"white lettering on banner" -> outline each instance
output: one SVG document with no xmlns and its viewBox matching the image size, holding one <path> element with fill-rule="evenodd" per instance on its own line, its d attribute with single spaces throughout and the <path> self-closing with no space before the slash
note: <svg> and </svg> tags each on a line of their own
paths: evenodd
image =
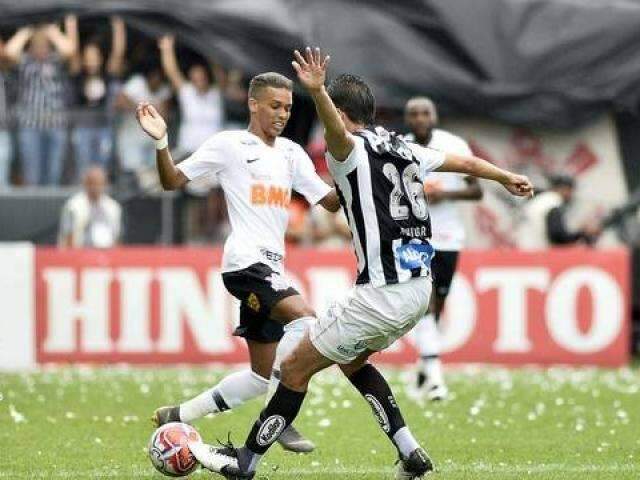
<svg viewBox="0 0 640 480">
<path fill-rule="evenodd" d="M 624 301 L 621 290 L 617 281 L 604 271 L 590 267 L 578 267 L 566 271 L 557 277 L 551 286 L 547 299 L 546 308 L 546 315 L 549 332 L 554 341 L 564 348 L 572 352 L 583 354 L 597 352 L 609 346 L 619 334 L 623 326 L 624 310 Z M 593 306 L 592 311 L 591 326 L 588 332 L 582 333 L 578 327 L 577 308 L 579 291 L 584 287 L 588 288 L 592 299 Z"/>
<path fill-rule="evenodd" d="M 80 280 L 80 292 L 76 292 L 76 274 L 74 270 L 69 268 L 48 268 L 43 271 L 43 278 L 47 285 L 47 298 L 48 302 L 47 321 L 47 336 L 44 342 L 44 350 L 49 353 L 72 352 L 76 350 L 77 327 L 79 322 L 82 326 L 80 349 L 84 352 L 92 353 L 109 352 L 113 350 L 113 346 L 109 329 L 109 289 L 112 278 L 112 273 L 109 269 L 99 268 L 88 268 L 83 270 Z"/>
<path fill-rule="evenodd" d="M 497 337 L 493 345 L 496 352 L 505 353 L 520 353 L 532 351 L 532 344 L 527 335 L 527 290 L 533 288 L 543 291 L 549 283 L 550 274 L 546 268 L 486 268 L 479 271 L 476 275 L 476 282 L 477 288 L 480 292 L 496 288 L 498 296 L 497 329 Z"/>
<path fill-rule="evenodd" d="M 477 313 L 477 308 L 475 294 L 472 287 L 466 277 L 462 273 L 457 273 L 453 280 L 450 294 L 452 301 L 447 302 L 444 316 L 439 324 L 440 332 L 441 349 L 442 353 L 447 353 L 455 350 L 463 346 L 473 334 L 476 323 Z"/>
<path fill-rule="evenodd" d="M 161 318 L 160 337 L 157 343 L 157 351 L 164 353 L 178 353 L 184 351 L 184 342 L 183 329 L 185 322 L 191 328 L 195 342 L 203 353 L 222 353 L 234 350 L 234 345 L 231 341 L 223 317 L 215 314 L 215 300 L 222 302 L 221 298 L 213 298 L 213 291 L 221 292 L 224 290 L 215 290 L 215 277 L 220 274 L 211 272 L 208 276 L 208 284 L 209 296 L 204 292 L 195 272 L 189 268 L 160 268 L 157 275 L 160 285 L 161 297 L 160 304 Z"/>
<path fill-rule="evenodd" d="M 310 286 L 310 290 L 313 294 L 312 303 L 317 315 L 320 316 L 325 314 L 330 304 L 339 299 L 343 298 L 346 293 L 351 289 L 352 285 L 351 276 L 348 269 L 337 267 L 316 267 L 307 269 L 307 276 Z"/>
<path fill-rule="evenodd" d="M 150 285 L 153 278 L 153 271 L 149 268 L 122 268 L 115 271 L 120 287 L 120 336 L 117 343 L 117 351 L 122 352 L 132 352 L 136 353 L 151 352 L 153 348 L 150 327 Z"/>
</svg>

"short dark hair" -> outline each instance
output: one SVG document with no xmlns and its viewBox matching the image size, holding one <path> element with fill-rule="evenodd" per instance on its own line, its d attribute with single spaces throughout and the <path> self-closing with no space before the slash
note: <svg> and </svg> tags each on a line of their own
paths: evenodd
<svg viewBox="0 0 640 480">
<path fill-rule="evenodd" d="M 275 72 L 267 72 L 254 76 L 250 81 L 248 94 L 249 98 L 255 98 L 261 90 L 267 87 L 280 88 L 284 88 L 290 91 L 293 89 L 293 82 L 285 76 Z"/>
<path fill-rule="evenodd" d="M 349 74 L 342 74 L 335 78 L 329 85 L 327 90 L 329 95 L 337 108 L 343 111 L 351 121 L 366 125 L 372 124 L 375 116 L 375 98 L 369 86 L 360 77 Z"/>
</svg>

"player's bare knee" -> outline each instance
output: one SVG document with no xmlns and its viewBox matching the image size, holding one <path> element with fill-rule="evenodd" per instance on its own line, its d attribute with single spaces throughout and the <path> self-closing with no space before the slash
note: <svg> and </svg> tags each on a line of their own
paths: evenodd
<svg viewBox="0 0 640 480">
<path fill-rule="evenodd" d="M 298 391 L 306 390 L 309 378 L 303 363 L 299 361 L 300 357 L 298 355 L 292 354 L 283 360 L 280 367 L 280 382 L 289 388 Z"/>
</svg>

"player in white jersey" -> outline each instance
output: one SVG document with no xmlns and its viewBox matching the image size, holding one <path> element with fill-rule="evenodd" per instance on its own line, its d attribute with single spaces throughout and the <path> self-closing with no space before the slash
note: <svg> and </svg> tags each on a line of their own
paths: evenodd
<svg viewBox="0 0 640 480">
<path fill-rule="evenodd" d="M 313 205 L 318 204 L 333 212 L 339 209 L 336 192 L 318 176 L 310 159 L 299 145 L 280 136 L 289 118 L 292 104 L 292 81 L 281 75 L 269 72 L 254 77 L 250 83 L 248 105 L 250 112 L 250 123 L 247 130 L 219 132 L 206 140 L 194 154 L 175 166 L 168 147 L 166 123 L 149 103 L 141 103 L 137 109 L 137 117 L 143 130 L 156 140 L 156 162 L 162 185 L 167 190 L 179 189 L 195 179 L 214 180 L 220 184 L 225 194 L 232 232 L 225 242 L 222 265 L 224 284 L 228 291 L 241 301 L 239 326 L 233 334 L 246 338 L 252 368 L 229 375 L 212 388 L 178 406 L 160 407 L 151 418 L 157 426 L 172 421 L 191 422 L 210 413 L 222 412 L 266 393 L 271 379 L 274 390 L 277 383 L 279 361 L 304 334 L 304 325 L 312 320 L 315 314 L 284 276 L 285 237 L 292 189 L 301 194 Z M 284 448 L 298 452 L 309 452 L 315 446 L 290 427 L 279 441 Z M 286 340 L 281 341 L 285 330 L 289 332 Z"/>
<path fill-rule="evenodd" d="M 431 242 L 437 253 L 431 263 L 431 270 L 433 277 L 433 291 L 427 315 L 417 324 L 415 331 L 415 341 L 420 356 L 417 380 L 418 391 L 423 391 L 429 400 L 443 400 L 449 394 L 444 379 L 440 358 L 440 339 L 438 325 L 457 265 L 460 250 L 464 247 L 465 231 L 458 205 L 460 201 L 481 200 L 482 190 L 476 177 L 462 175 L 454 172 L 432 172 L 426 177 L 425 188 L 430 205 L 429 209 L 433 231 Z M 411 132 L 403 137 L 408 141 L 445 152 L 468 156 L 473 154 L 466 141 L 453 134 L 435 127 L 438 122 L 438 114 L 434 104 L 428 97 L 414 97 L 405 104 L 405 122 Z"/>
<path fill-rule="evenodd" d="M 448 154 L 407 142 L 381 128 L 369 129 L 375 115 L 375 99 L 366 83 L 354 75 L 339 75 L 326 90 L 324 84 L 328 58 L 308 48 L 305 57 L 296 51 L 294 65 L 300 81 L 312 97 L 324 128 L 328 151 L 327 160 L 352 232 L 354 248 L 358 261 L 358 276 L 355 287 L 312 325 L 290 355 L 281 363 L 281 380 L 275 393 L 253 426 L 243 447 L 215 448 L 203 443 L 189 443 L 190 449 L 203 466 L 230 479 L 252 479 L 263 454 L 296 417 L 305 397 L 309 381 L 315 373 L 337 363 L 351 383 L 369 403 L 382 429 L 397 449 L 400 458 L 396 479 L 415 479 L 434 469 L 433 465 L 406 425 L 395 398 L 383 376 L 367 359 L 372 353 L 383 349 L 411 329 L 426 312 L 430 296 L 429 260 L 434 252 L 427 239 L 431 236 L 427 204 L 423 193 L 425 175 L 432 170 L 456 171 L 498 181 L 514 195 L 524 196 L 533 193 L 528 178 L 502 170 L 476 157 Z"/>
</svg>

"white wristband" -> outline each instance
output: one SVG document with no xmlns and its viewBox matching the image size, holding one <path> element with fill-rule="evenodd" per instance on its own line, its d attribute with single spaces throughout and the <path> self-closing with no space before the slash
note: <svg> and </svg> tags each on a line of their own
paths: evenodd
<svg viewBox="0 0 640 480">
<path fill-rule="evenodd" d="M 155 141 L 155 146 L 156 150 L 162 150 L 168 147 L 168 136 L 166 132 L 161 139 Z"/>
</svg>

